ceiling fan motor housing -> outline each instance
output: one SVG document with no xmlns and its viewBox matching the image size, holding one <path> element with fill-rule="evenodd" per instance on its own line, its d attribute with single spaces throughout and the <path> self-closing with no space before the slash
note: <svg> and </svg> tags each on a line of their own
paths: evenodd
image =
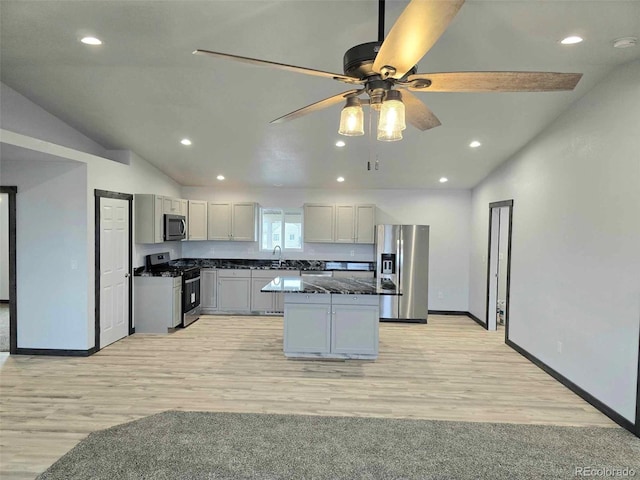
<svg viewBox="0 0 640 480">
<path fill-rule="evenodd" d="M 349 49 L 344 55 L 343 63 L 344 67 L 344 73 L 347 75 L 356 77 L 362 79 L 376 74 L 372 69 L 374 61 L 382 42 L 370 42 L 355 46 Z"/>
<path fill-rule="evenodd" d="M 356 77 L 360 79 L 364 79 L 373 76 L 380 76 L 381 72 L 377 72 L 373 71 L 373 66 L 375 59 L 383 42 L 376 42 L 371 42 L 358 45 L 351 48 L 344 54 L 343 63 L 345 75 Z M 406 73 L 400 81 L 404 81 L 408 76 L 416 73 L 418 69 L 414 66 Z M 394 71 L 393 66 L 390 66 L 391 71 Z M 387 78 L 384 74 L 382 78 Z"/>
</svg>

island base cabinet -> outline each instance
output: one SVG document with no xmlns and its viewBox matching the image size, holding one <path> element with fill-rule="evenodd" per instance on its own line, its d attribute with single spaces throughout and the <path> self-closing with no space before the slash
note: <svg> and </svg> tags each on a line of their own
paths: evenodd
<svg viewBox="0 0 640 480">
<path fill-rule="evenodd" d="M 284 356 L 295 358 L 313 358 L 366 359 L 374 360 L 378 355 L 379 331 L 379 297 L 375 295 L 309 294 L 286 294 L 284 306 Z"/>
<path fill-rule="evenodd" d="M 332 334 L 331 345 L 331 351 L 335 353 L 350 354 L 363 354 L 378 355 L 378 341 L 379 305 L 342 305 L 333 303 L 332 310 L 332 321 L 331 330 Z M 374 296 L 371 300 L 378 301 L 378 297 Z"/>
<path fill-rule="evenodd" d="M 308 355 L 329 354 L 331 346 L 331 304 L 330 295 L 299 295 L 299 297 L 308 297 L 303 299 L 296 298 L 295 301 L 307 301 L 303 303 L 294 303 L 286 302 L 284 308 L 284 355 L 296 357 Z"/>
</svg>

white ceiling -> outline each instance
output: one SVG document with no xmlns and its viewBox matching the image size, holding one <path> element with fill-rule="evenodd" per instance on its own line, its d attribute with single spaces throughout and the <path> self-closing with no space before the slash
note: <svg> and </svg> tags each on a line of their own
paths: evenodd
<svg viewBox="0 0 640 480">
<path fill-rule="evenodd" d="M 418 72 L 522 70 L 585 73 L 574 92 L 536 93 L 417 93 L 442 121 L 442 126 L 422 133 L 409 127 L 402 142 L 382 143 L 365 137 L 345 138 L 337 135 L 340 105 L 287 123 L 270 125 L 269 120 L 352 87 L 332 80 L 192 55 L 194 49 L 201 48 L 341 73 L 343 53 L 353 45 L 377 40 L 377 1 L 354 1 L 100 1 L 0 1 L 0 76 L 2 81 L 109 149 L 131 149 L 180 183 L 189 186 L 219 185 L 215 175 L 225 174 L 226 184 L 249 187 L 265 186 L 343 188 L 471 188 L 524 145 L 617 65 L 640 58 L 640 48 L 614 49 L 611 41 L 621 36 L 640 35 L 640 1 L 612 1 L 468 0 L 443 36 L 418 65 Z M 387 1 L 387 32 L 408 2 Z M 565 47 L 557 42 L 571 33 L 585 37 L 583 44 Z M 77 40 L 88 33 L 104 41 L 100 47 L 88 47 Z M 378 157 L 381 170 L 366 172 L 366 161 Z M 185 136 L 193 140 L 193 146 L 183 147 L 179 142 Z M 476 150 L 467 146 L 475 138 L 484 144 Z M 340 150 L 334 143 L 342 137 L 348 145 Z M 339 186 L 334 179 L 340 174 L 348 180 Z M 445 186 L 437 182 L 442 175 L 451 179 Z"/>
</svg>

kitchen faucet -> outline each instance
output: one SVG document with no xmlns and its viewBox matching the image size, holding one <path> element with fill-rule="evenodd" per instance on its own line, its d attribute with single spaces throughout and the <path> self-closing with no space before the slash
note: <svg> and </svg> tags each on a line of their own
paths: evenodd
<svg viewBox="0 0 640 480">
<path fill-rule="evenodd" d="M 281 245 L 276 245 L 273 250 L 272 255 L 275 255 L 276 251 L 276 248 L 279 252 L 278 262 L 278 266 L 279 268 L 282 264 L 282 250 L 280 246 Z"/>
</svg>

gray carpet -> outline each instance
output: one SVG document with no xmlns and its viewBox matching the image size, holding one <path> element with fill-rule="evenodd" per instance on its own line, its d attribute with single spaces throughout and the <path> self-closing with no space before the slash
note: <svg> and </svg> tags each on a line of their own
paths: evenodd
<svg viewBox="0 0 640 480">
<path fill-rule="evenodd" d="M 43 479 L 274 479 L 351 479 L 562 479 L 575 478 L 575 467 L 606 468 L 631 468 L 640 476 L 640 440 L 621 428 L 589 428 L 344 417 L 187 412 L 167 412 L 91 434 L 38 478 Z"/>
</svg>

